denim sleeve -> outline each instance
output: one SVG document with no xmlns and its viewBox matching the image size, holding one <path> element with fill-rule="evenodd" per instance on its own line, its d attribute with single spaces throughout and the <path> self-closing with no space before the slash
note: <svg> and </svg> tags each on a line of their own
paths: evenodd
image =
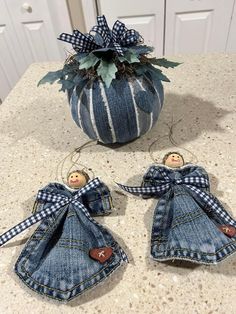
<svg viewBox="0 0 236 314">
<path fill-rule="evenodd" d="M 157 186 L 158 184 L 158 166 L 151 166 L 147 171 L 143 177 L 142 183 L 141 185 L 142 187 L 146 187 Z M 151 195 L 150 193 L 147 195 L 143 194 L 143 196 L 142 196 L 144 199 L 148 198 L 155 197 L 155 194 Z"/>
<path fill-rule="evenodd" d="M 46 201 L 48 202 L 44 202 L 35 200 L 35 202 L 33 206 L 32 212 L 33 214 L 37 212 L 47 208 L 51 206 L 53 203 Z M 61 187 L 61 184 L 57 183 L 50 183 L 47 185 L 42 189 L 43 191 L 53 193 L 57 191 L 57 189 Z"/>
<path fill-rule="evenodd" d="M 107 215 L 111 213 L 113 207 L 112 200 L 109 188 L 103 183 L 101 181 L 101 183 L 97 188 L 93 189 L 88 192 L 82 197 L 83 203 L 89 211 L 91 215 Z"/>
<path fill-rule="evenodd" d="M 101 184 L 96 188 L 90 190 L 85 194 L 82 197 L 82 201 L 85 207 L 87 208 L 91 215 L 107 215 L 111 213 L 113 207 L 112 203 L 112 199 L 108 188 L 105 184 L 101 182 Z M 68 192 L 63 186 L 63 185 L 55 183 L 50 183 L 44 188 L 42 189 L 46 192 L 57 193 L 59 192 L 69 197 L 71 196 Z M 33 208 L 33 213 L 34 213 L 51 206 L 52 204 L 53 203 L 47 202 L 46 203 L 42 202 L 36 201 Z"/>
</svg>

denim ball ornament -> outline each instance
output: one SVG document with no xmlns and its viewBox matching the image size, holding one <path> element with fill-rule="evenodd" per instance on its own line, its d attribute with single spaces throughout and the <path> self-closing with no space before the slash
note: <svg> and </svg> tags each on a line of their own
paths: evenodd
<svg viewBox="0 0 236 314">
<path fill-rule="evenodd" d="M 58 39 L 71 44 L 76 53 L 68 57 L 63 68 L 54 72 L 50 72 L 40 80 L 39 85 L 47 82 L 52 83 L 56 81 L 62 86 L 61 90 L 67 92 L 72 115 L 75 122 L 90 138 L 106 144 L 129 142 L 139 137 L 147 132 L 153 127 L 157 120 L 163 104 L 164 96 L 162 81 L 170 82 L 158 67 L 172 68 L 178 66 L 179 62 L 172 62 L 162 58 L 158 59 L 150 55 L 154 48 L 144 45 L 141 36 L 135 29 L 127 29 L 123 22 L 117 20 L 110 30 L 104 16 L 97 16 L 97 23 L 88 34 L 83 34 L 76 29 L 72 34 L 61 33 Z"/>
</svg>

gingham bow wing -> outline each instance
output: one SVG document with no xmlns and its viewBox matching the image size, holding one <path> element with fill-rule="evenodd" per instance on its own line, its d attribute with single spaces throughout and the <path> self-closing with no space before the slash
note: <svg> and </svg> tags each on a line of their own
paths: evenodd
<svg viewBox="0 0 236 314">
<path fill-rule="evenodd" d="M 133 29 L 127 29 L 124 23 L 118 20 L 114 24 L 112 30 L 110 30 L 104 15 L 97 17 L 97 25 L 92 28 L 89 34 L 82 34 L 79 30 L 74 30 L 72 35 L 65 33 L 60 34 L 58 39 L 72 44 L 73 48 L 78 52 L 90 52 L 94 50 L 105 48 L 115 48 L 116 52 L 120 55 L 124 55 L 124 47 L 131 45 L 136 45 L 141 41 L 141 37 L 139 33 Z M 95 33 L 96 35 L 94 36 L 90 33 Z"/>
<path fill-rule="evenodd" d="M 65 195 L 57 193 L 52 193 L 46 192 L 42 190 L 38 191 L 37 200 L 49 202 L 54 203 L 50 207 L 40 210 L 42 211 L 37 212 L 26 219 L 9 230 L 0 236 L 0 246 L 1 246 L 20 233 L 34 224 L 45 218 L 50 216 L 61 208 L 70 203 L 72 203 L 79 207 L 83 211 L 87 217 L 90 217 L 89 213 L 82 203 L 78 200 L 80 197 L 91 189 L 95 188 L 101 184 L 98 178 L 95 178 L 82 188 L 75 194 L 71 197 L 66 197 Z"/>
<path fill-rule="evenodd" d="M 205 192 L 202 188 L 209 188 L 209 180 L 204 176 L 187 176 L 183 178 L 174 180 L 169 178 L 168 174 L 163 170 L 161 170 L 163 176 L 163 180 L 158 180 L 156 186 L 145 187 L 133 186 L 127 186 L 117 183 L 119 187 L 128 192 L 135 195 L 156 195 L 157 197 L 161 197 L 171 189 L 175 185 L 184 185 L 188 189 L 192 191 L 194 195 L 199 197 L 203 203 L 206 208 L 210 211 L 212 211 L 223 220 L 225 224 L 228 224 L 236 227 L 236 222 L 228 213 L 221 204 L 219 200 L 213 195 L 209 192 Z"/>
</svg>

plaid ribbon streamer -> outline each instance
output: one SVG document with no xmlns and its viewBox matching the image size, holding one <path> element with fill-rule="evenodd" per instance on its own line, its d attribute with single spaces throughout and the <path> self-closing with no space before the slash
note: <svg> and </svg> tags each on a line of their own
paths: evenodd
<svg viewBox="0 0 236 314">
<path fill-rule="evenodd" d="M 141 41 L 141 37 L 139 33 L 133 29 L 127 29 L 124 23 L 118 20 L 114 24 L 111 31 L 104 15 L 97 17 L 97 25 L 93 26 L 89 34 L 82 34 L 80 31 L 76 30 L 73 31 L 73 35 L 65 33 L 60 34 L 58 39 L 72 44 L 73 48 L 78 52 L 90 52 L 94 50 L 103 48 L 114 47 L 116 51 L 119 55 L 124 55 L 123 47 L 130 45 L 136 45 Z M 95 36 L 91 35 L 94 31 L 101 40 L 101 43 L 96 42 Z"/>
<path fill-rule="evenodd" d="M 189 190 L 193 191 L 195 195 L 199 197 L 202 201 L 204 205 L 214 212 L 223 220 L 225 224 L 229 224 L 236 227 L 236 222 L 228 213 L 224 208 L 216 197 L 210 193 L 203 190 L 201 188 L 209 188 L 209 181 L 206 177 L 198 176 L 186 177 L 182 179 L 172 180 L 168 177 L 167 173 L 163 170 L 160 170 L 165 180 L 158 180 L 158 185 L 156 186 L 145 187 L 133 186 L 127 186 L 117 183 L 120 188 L 132 194 L 137 195 L 149 194 L 153 195 L 154 194 L 158 197 L 160 197 L 170 190 L 173 185 L 185 185 Z"/>
<path fill-rule="evenodd" d="M 97 187 L 100 183 L 99 179 L 95 178 L 77 192 L 74 196 L 70 198 L 60 194 L 56 194 L 45 192 L 42 190 L 38 191 L 37 200 L 52 202 L 53 205 L 38 212 L 32 215 L 21 222 L 0 236 L 0 246 L 1 246 L 20 233 L 39 221 L 51 215 L 57 211 L 64 206 L 70 203 L 74 203 L 76 205 L 84 212 L 87 217 L 92 219 L 90 215 L 84 205 L 78 201 L 79 196 L 80 197 L 91 189 Z"/>
</svg>

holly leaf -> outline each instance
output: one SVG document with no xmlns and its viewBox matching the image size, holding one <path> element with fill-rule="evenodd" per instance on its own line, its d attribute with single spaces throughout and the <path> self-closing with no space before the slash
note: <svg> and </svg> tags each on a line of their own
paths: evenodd
<svg viewBox="0 0 236 314">
<path fill-rule="evenodd" d="M 116 75 L 115 75 L 118 70 L 115 64 L 111 62 L 108 62 L 104 60 L 102 60 L 97 69 L 97 74 L 100 75 L 107 88 L 110 86 L 112 80 L 116 78 Z"/>
<path fill-rule="evenodd" d="M 78 64 L 74 65 L 76 64 L 71 65 L 73 64 L 65 64 L 62 70 L 63 70 L 63 74 L 66 75 L 70 73 L 73 73 L 74 71 L 74 73 L 78 71 Z"/>
<path fill-rule="evenodd" d="M 85 57 L 81 59 L 80 60 L 79 69 L 88 69 L 95 66 L 96 65 L 99 60 L 100 62 L 99 58 L 98 58 L 92 53 L 91 53 Z"/>
<path fill-rule="evenodd" d="M 137 75 L 145 75 L 145 73 L 148 73 L 156 79 L 163 81 L 170 82 L 170 80 L 164 75 L 160 69 L 156 68 L 150 64 L 144 64 L 142 65 L 137 65 L 135 68 L 135 72 L 136 70 Z"/>
<path fill-rule="evenodd" d="M 138 76 L 141 76 L 145 74 L 145 72 L 149 71 L 148 70 L 147 66 L 143 64 L 144 65 L 138 64 L 135 66 L 135 71 Z"/>
<path fill-rule="evenodd" d="M 73 83 L 75 76 L 76 78 L 76 72 L 71 72 L 73 73 L 69 73 L 65 76 L 65 80 L 72 81 Z"/>
<path fill-rule="evenodd" d="M 50 83 L 51 84 L 60 79 L 64 76 L 63 71 L 64 70 L 60 70 L 56 71 L 53 71 L 49 72 L 38 82 L 37 86 L 47 83 Z"/>
<path fill-rule="evenodd" d="M 182 64 L 182 63 L 170 61 L 165 58 L 158 58 L 160 59 L 154 58 L 149 58 L 149 60 L 152 64 L 167 68 L 173 68 L 181 64 Z"/>
<path fill-rule="evenodd" d="M 170 81 L 167 76 L 164 75 L 161 70 L 154 67 L 150 65 L 149 70 L 150 74 L 157 79 L 162 80 L 160 81 L 170 82 Z"/>
<path fill-rule="evenodd" d="M 131 64 L 132 63 L 139 63 L 140 61 L 136 54 L 130 50 L 126 52 L 125 52 L 124 56 L 118 56 L 118 60 L 121 62 L 127 62 Z"/>
<path fill-rule="evenodd" d="M 62 85 L 60 90 L 58 91 L 62 91 L 65 92 L 67 90 L 71 89 L 76 85 L 71 81 L 62 79 L 57 82 Z"/>
<path fill-rule="evenodd" d="M 145 45 L 138 45 L 136 46 L 132 46 L 134 47 L 130 48 L 131 51 L 135 53 L 135 54 L 139 56 L 139 55 L 143 54 L 147 54 L 148 53 L 153 52 L 154 48 L 154 47 L 149 46 Z"/>
<path fill-rule="evenodd" d="M 76 75 L 73 79 L 73 83 L 76 85 L 80 83 L 81 80 L 83 80 L 83 78 L 80 74 L 76 74 Z"/>
<path fill-rule="evenodd" d="M 154 77 L 156 79 L 167 82 L 171 82 L 170 81 L 167 76 L 164 75 L 160 69 L 156 68 L 151 65 L 148 65 L 148 71 L 152 77 Z"/>
</svg>

